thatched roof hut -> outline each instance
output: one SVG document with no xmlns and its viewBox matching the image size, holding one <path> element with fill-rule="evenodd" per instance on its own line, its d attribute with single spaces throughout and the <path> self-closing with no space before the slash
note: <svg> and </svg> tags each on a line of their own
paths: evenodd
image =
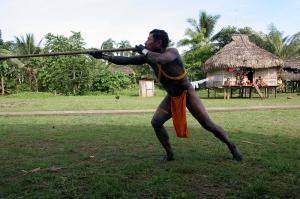
<svg viewBox="0 0 300 199">
<path fill-rule="evenodd" d="M 288 60 L 284 61 L 284 65 L 283 70 L 282 70 L 280 75 L 283 80 L 287 80 L 298 81 L 300 80 L 300 57 L 296 57 Z"/>
<path fill-rule="evenodd" d="M 292 58 L 288 60 L 284 61 L 284 68 L 288 68 L 295 69 L 300 71 L 300 56 L 298 57 Z"/>
<path fill-rule="evenodd" d="M 111 70 L 113 71 L 111 72 L 120 72 L 126 75 L 134 75 L 135 73 L 133 69 L 127 66 L 123 66 L 118 65 L 114 66 L 113 66 Z"/>
<path fill-rule="evenodd" d="M 232 37 L 232 42 L 226 45 L 221 49 L 213 56 L 206 61 L 204 65 L 205 72 L 217 69 L 231 67 L 235 68 L 239 67 L 260 68 L 267 68 L 281 66 L 283 65 L 283 61 L 271 53 L 257 46 L 253 43 L 249 41 L 248 35 L 238 34 L 234 34 Z"/>
<path fill-rule="evenodd" d="M 207 87 L 221 87 L 225 85 L 225 80 L 230 81 L 229 85 L 240 85 L 240 74 L 243 74 L 243 79 L 246 75 L 248 80 L 247 80 L 249 85 L 257 80 L 262 78 L 266 83 L 267 85 L 272 86 L 277 85 L 278 69 L 283 66 L 283 62 L 280 58 L 250 42 L 248 36 L 243 34 L 234 34 L 232 37 L 232 41 L 221 49 L 213 56 L 208 59 L 205 63 L 203 68 L 206 73 L 208 77 L 212 77 L 214 78 L 206 83 Z"/>
</svg>

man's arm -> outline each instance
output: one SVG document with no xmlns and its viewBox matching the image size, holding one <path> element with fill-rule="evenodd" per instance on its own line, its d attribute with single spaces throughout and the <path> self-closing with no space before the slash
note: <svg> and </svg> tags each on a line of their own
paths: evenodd
<svg viewBox="0 0 300 199">
<path fill-rule="evenodd" d="M 97 59 L 102 59 L 106 60 L 115 64 L 122 65 L 127 65 L 131 64 L 136 65 L 141 65 L 145 63 L 146 63 L 146 59 L 144 55 L 132 56 L 133 57 L 116 56 L 104 54 L 101 52 L 91 52 L 93 53 L 88 53 L 92 56 Z"/>
<path fill-rule="evenodd" d="M 153 62 L 157 64 L 165 64 L 173 61 L 177 58 L 179 57 L 179 53 L 178 53 L 177 49 L 173 48 L 169 48 L 171 49 L 167 49 L 164 53 L 158 53 L 150 51 L 147 53 L 146 58 Z"/>
<path fill-rule="evenodd" d="M 135 46 L 138 53 L 145 55 L 147 59 L 154 63 L 158 64 L 165 64 L 169 62 L 171 62 L 180 56 L 178 50 L 174 48 L 168 48 L 165 52 L 161 53 L 154 52 L 150 51 L 143 46 L 144 45 Z"/>
<path fill-rule="evenodd" d="M 128 57 L 120 56 L 111 56 L 111 59 L 109 61 L 115 64 L 122 65 L 131 65 L 129 64 L 136 65 L 141 65 L 146 63 L 146 59 L 145 56 L 141 55 L 137 56 Z"/>
</svg>

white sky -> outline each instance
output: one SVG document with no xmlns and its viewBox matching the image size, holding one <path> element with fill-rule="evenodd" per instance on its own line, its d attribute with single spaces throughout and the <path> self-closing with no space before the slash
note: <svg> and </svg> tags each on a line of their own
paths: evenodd
<svg viewBox="0 0 300 199">
<path fill-rule="evenodd" d="M 37 41 L 40 40 L 46 33 L 61 34 L 69 37 L 71 30 L 81 32 L 87 47 L 94 47 L 99 48 L 102 42 L 110 38 L 118 42 L 122 40 L 129 40 L 132 45 L 144 43 L 150 31 L 155 28 L 163 29 L 167 31 L 171 40 L 177 42 L 184 37 L 185 29 L 191 26 L 185 21 L 189 18 L 199 19 L 199 11 L 205 11 L 211 15 L 222 15 L 217 23 L 214 33 L 216 33 L 223 27 L 230 25 L 238 27 L 250 26 L 257 31 L 268 32 L 268 27 L 272 22 L 285 36 L 294 34 L 300 31 L 300 0 L 180 0 L 83 0 L 0 0 L 0 27 L 4 41 L 14 40 L 14 36 L 24 35 L 27 33 L 33 33 Z"/>
</svg>

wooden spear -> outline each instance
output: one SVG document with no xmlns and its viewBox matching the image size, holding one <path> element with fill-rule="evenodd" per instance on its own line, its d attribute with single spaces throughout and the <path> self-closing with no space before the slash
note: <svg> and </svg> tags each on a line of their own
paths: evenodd
<svg viewBox="0 0 300 199">
<path fill-rule="evenodd" d="M 43 54 L 37 54 L 19 55 L 1 56 L 0 55 L 0 60 L 3 60 L 13 58 L 21 58 L 38 57 L 56 56 L 65 55 L 70 55 L 87 54 L 97 52 L 114 52 L 129 51 L 133 51 L 136 49 L 134 48 L 120 48 L 116 49 L 111 49 L 93 50 L 75 51 L 58 52 L 54 52 Z"/>
</svg>

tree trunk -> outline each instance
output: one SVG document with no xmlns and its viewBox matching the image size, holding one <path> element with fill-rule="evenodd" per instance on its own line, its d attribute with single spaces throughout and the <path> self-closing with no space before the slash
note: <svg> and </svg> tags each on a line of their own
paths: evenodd
<svg viewBox="0 0 300 199">
<path fill-rule="evenodd" d="M 38 87 L 38 81 L 36 77 L 35 80 L 36 92 L 39 92 Z"/>
<path fill-rule="evenodd" d="M 4 78 L 1 74 L 1 87 L 2 93 L 1 91 L 2 95 L 2 97 L 5 93 L 4 82 Z"/>
<path fill-rule="evenodd" d="M 76 85 L 75 81 L 76 75 L 74 69 L 73 72 L 73 94 L 76 95 Z"/>
</svg>

